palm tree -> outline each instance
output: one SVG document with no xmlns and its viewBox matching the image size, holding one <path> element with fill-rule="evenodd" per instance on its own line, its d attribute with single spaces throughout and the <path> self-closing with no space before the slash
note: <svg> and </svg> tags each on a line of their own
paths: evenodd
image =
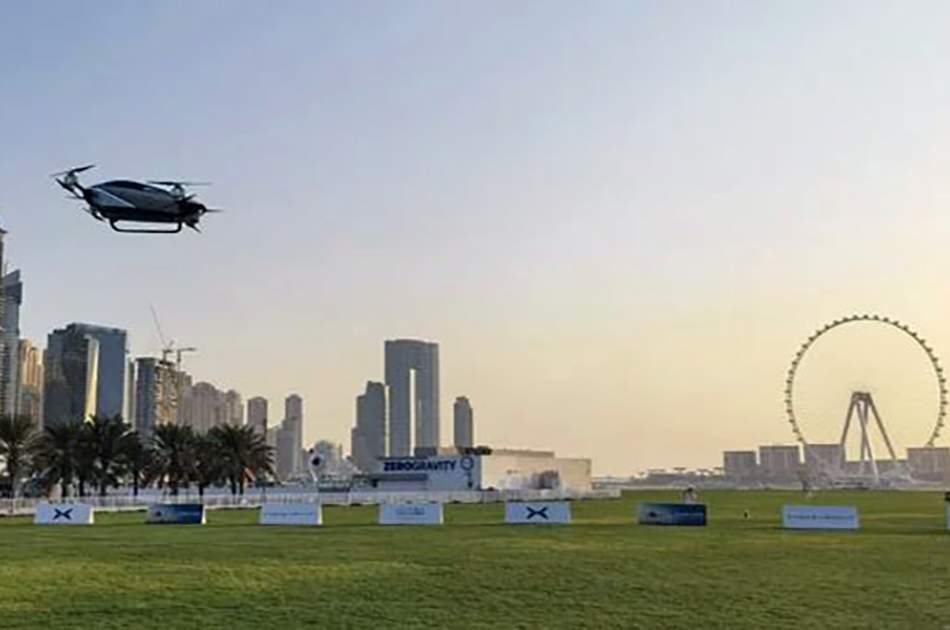
<svg viewBox="0 0 950 630">
<path fill-rule="evenodd" d="M 160 486 L 167 487 L 173 496 L 177 496 L 181 488 L 187 488 L 190 481 L 193 477 L 195 454 L 195 436 L 190 427 L 168 424 L 155 427 L 152 440 L 153 457 L 150 466 L 150 477 L 158 480 Z"/>
<path fill-rule="evenodd" d="M 86 437 L 85 441 L 90 451 L 92 462 L 92 476 L 98 487 L 99 496 L 104 497 L 109 486 L 118 487 L 122 471 L 122 450 L 125 436 L 131 432 L 130 426 L 123 421 L 121 415 L 111 417 L 100 415 L 93 415 L 84 426 Z"/>
<path fill-rule="evenodd" d="M 246 483 L 273 473 L 273 449 L 267 445 L 263 437 L 250 426 L 219 425 L 210 431 L 219 446 L 218 452 L 232 495 L 239 494 L 243 495 Z"/>
<path fill-rule="evenodd" d="M 48 488 L 60 483 L 63 498 L 69 496 L 71 485 L 79 467 L 79 453 L 83 427 L 82 422 L 70 421 L 46 427 L 37 447 L 37 453 L 33 463 L 42 480 Z"/>
<path fill-rule="evenodd" d="M 19 415 L 0 417 L 0 458 L 4 462 L 9 480 L 12 498 L 16 498 L 19 480 L 23 472 L 28 468 L 36 448 L 37 438 L 35 425 L 29 416 Z"/>
<path fill-rule="evenodd" d="M 199 497 L 203 498 L 204 490 L 209 486 L 220 482 L 225 473 L 224 462 L 221 456 L 221 445 L 213 430 L 203 435 L 196 436 L 194 448 L 195 456 L 193 478 L 198 488 Z"/>
<path fill-rule="evenodd" d="M 95 466 L 95 439 L 89 428 L 89 423 L 80 421 L 75 450 L 75 472 L 79 497 L 85 497 L 87 493 L 87 484 L 95 482 L 97 472 Z"/>
<path fill-rule="evenodd" d="M 131 431 L 123 435 L 121 440 L 119 460 L 123 469 L 128 475 L 131 480 L 133 489 L 133 496 L 137 497 L 141 486 L 148 485 L 148 473 L 152 459 L 152 451 L 142 440 L 139 433 Z"/>
</svg>

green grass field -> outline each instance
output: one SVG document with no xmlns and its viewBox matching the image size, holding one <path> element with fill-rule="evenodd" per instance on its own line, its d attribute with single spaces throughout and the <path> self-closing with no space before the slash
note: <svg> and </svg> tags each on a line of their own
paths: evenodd
<svg viewBox="0 0 950 630">
<path fill-rule="evenodd" d="M 676 500 L 675 493 L 637 492 L 612 501 L 575 502 L 572 526 L 504 526 L 502 505 L 449 505 L 443 527 L 382 527 L 375 525 L 376 507 L 326 507 L 323 528 L 259 527 L 256 511 L 211 511 L 208 526 L 143 525 L 143 513 L 99 514 L 93 527 L 39 527 L 22 518 L 0 518 L 0 627 L 172 628 L 401 627 L 695 627 L 837 627 L 950 628 L 950 533 L 944 531 L 943 497 L 936 493 L 825 493 L 810 501 L 817 504 L 855 504 L 861 509 L 861 532 L 791 532 L 779 530 L 779 509 L 784 502 L 805 503 L 800 492 L 704 492 L 711 516 L 709 528 L 637 527 L 632 514 L 641 500 Z"/>
</svg>

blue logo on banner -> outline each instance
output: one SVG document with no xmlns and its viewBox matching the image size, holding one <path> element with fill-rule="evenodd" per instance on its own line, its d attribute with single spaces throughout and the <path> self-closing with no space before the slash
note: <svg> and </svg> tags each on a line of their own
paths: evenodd
<svg viewBox="0 0 950 630">
<path fill-rule="evenodd" d="M 72 516 L 73 508 L 60 509 L 58 508 L 54 508 L 54 513 L 53 522 L 62 518 L 66 520 L 72 520 Z"/>
<path fill-rule="evenodd" d="M 172 524 L 201 524 L 203 520 L 204 508 L 203 504 L 156 504 L 149 507 L 147 518 L 147 522 L 151 523 Z"/>
<path fill-rule="evenodd" d="M 527 511 L 526 520 L 530 520 L 535 517 L 538 517 L 543 520 L 548 520 L 547 506 L 535 509 L 529 506 L 525 506 Z"/>
<path fill-rule="evenodd" d="M 702 504 L 649 503 L 644 503 L 639 505 L 638 514 L 638 522 L 642 524 L 663 525 L 701 526 L 706 526 L 706 506 Z"/>
</svg>

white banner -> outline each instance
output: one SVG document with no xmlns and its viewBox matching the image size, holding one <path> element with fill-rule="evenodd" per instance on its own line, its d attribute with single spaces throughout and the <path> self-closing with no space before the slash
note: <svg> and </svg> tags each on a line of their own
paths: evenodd
<svg viewBox="0 0 950 630">
<path fill-rule="evenodd" d="M 783 527 L 791 529 L 831 529 L 854 530 L 859 529 L 859 518 L 857 508 L 850 506 L 806 506 L 784 505 L 783 510 Z"/>
<path fill-rule="evenodd" d="M 505 506 L 505 522 L 511 524 L 566 524 L 571 522 L 571 510 L 570 503 L 566 501 L 549 501 L 545 502 L 507 502 Z"/>
<path fill-rule="evenodd" d="M 50 525 L 92 525 L 94 521 L 94 513 L 91 505 L 82 503 L 62 503 L 52 504 L 44 502 L 37 504 L 33 524 Z"/>
<path fill-rule="evenodd" d="M 443 505 L 439 503 L 381 503 L 379 511 L 379 524 L 384 525 L 443 525 Z"/>
<path fill-rule="evenodd" d="M 260 507 L 259 524 L 264 525 L 292 525 L 317 526 L 322 524 L 322 509 L 320 503 L 265 503 Z"/>
</svg>

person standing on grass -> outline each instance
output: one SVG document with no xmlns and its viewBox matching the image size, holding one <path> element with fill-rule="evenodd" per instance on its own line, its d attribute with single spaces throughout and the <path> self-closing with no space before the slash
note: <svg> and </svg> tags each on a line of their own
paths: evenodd
<svg viewBox="0 0 950 630">
<path fill-rule="evenodd" d="M 688 486 L 683 493 L 683 502 L 686 504 L 694 504 L 698 502 L 698 495 L 692 486 Z"/>
</svg>

